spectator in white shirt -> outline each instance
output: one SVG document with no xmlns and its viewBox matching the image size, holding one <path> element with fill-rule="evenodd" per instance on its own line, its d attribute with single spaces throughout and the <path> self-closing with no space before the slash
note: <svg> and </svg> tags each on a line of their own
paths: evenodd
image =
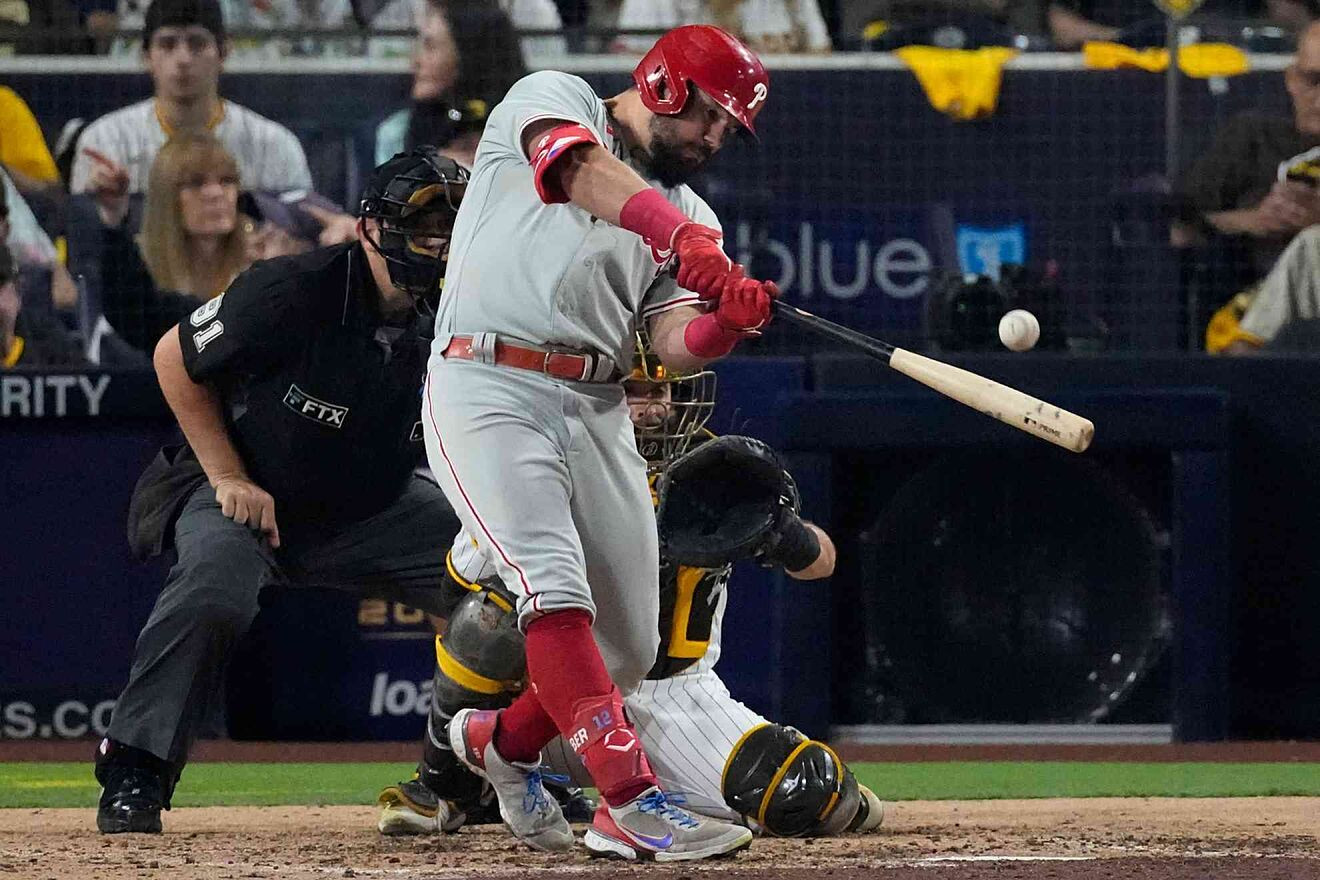
<svg viewBox="0 0 1320 880">
<path fill-rule="evenodd" d="M 287 128 L 218 95 L 219 77 L 228 48 L 218 0 L 155 0 L 145 14 L 143 56 L 154 85 L 154 97 L 110 113 L 93 122 L 81 135 L 80 150 L 73 163 L 71 191 L 116 197 L 144 192 L 158 150 L 176 133 L 210 132 L 236 159 L 244 182 L 254 189 L 277 191 L 312 188 L 307 161 L 301 144 Z M 92 148 L 103 160 L 93 160 L 84 150 Z"/>
<path fill-rule="evenodd" d="M 831 41 L 817 0 L 623 0 L 617 22 L 619 30 L 652 30 L 652 35 L 619 35 L 609 47 L 616 52 L 641 54 L 653 45 L 657 35 L 675 27 L 692 24 L 712 24 L 736 35 L 757 53 L 822 53 L 831 51 Z"/>
<path fill-rule="evenodd" d="M 346 56 L 362 54 L 361 32 L 354 21 L 353 4 L 348 0 L 218 0 L 227 29 L 232 33 L 248 34 L 230 40 L 228 58 L 270 59 L 288 56 Z M 112 30 L 134 31 L 144 29 L 145 0 L 118 0 Z M 140 45 L 132 39 L 121 37 L 112 42 L 111 54 L 122 56 L 138 53 Z M 290 35 L 289 31 L 342 29 L 343 36 Z M 277 37 L 259 33 L 263 31 L 287 32 Z"/>
</svg>

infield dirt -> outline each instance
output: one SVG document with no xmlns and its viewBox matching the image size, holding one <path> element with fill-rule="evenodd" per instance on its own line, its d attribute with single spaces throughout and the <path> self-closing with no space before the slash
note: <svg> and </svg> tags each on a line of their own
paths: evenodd
<svg viewBox="0 0 1320 880">
<path fill-rule="evenodd" d="M 306 807 L 188 808 L 165 813 L 165 834 L 103 836 L 95 833 L 93 809 L 19 809 L 0 811 L 0 875 L 41 880 L 213 880 L 363 877 L 382 878 L 526 877 L 548 871 L 560 879 L 644 874 L 691 880 L 698 874 L 734 877 L 816 878 L 876 878 L 1070 880 L 1121 878 L 1296 880 L 1320 877 L 1320 798 L 1245 798 L 1237 799 L 1115 799 L 904 802 L 890 804 L 880 833 L 826 840 L 760 840 L 734 860 L 673 866 L 635 866 L 589 860 L 582 849 L 571 855 L 544 855 L 522 850 L 500 827 L 468 828 L 457 834 L 422 838 L 383 838 L 374 829 L 375 811 L 369 807 Z"/>
</svg>

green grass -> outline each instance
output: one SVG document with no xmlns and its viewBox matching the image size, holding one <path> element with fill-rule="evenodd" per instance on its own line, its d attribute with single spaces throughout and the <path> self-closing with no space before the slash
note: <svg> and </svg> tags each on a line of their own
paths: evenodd
<svg viewBox="0 0 1320 880">
<path fill-rule="evenodd" d="M 893 764 L 875 763 L 851 764 L 858 778 L 887 800 L 920 800 L 1070 797 L 1236 797 L 1293 795 L 1320 796 L 1320 763 L 1089 763 L 1055 762 L 950 762 Z"/>
<path fill-rule="evenodd" d="M 177 806 L 349 804 L 372 804 L 382 786 L 411 776 L 414 765 L 382 763 L 300 763 L 277 764 L 199 763 L 187 766 L 172 803 Z M 100 788 L 88 763 L 0 763 L 0 807 L 59 807 L 95 805 Z"/>
<path fill-rule="evenodd" d="M 851 765 L 862 783 L 870 785 L 885 800 L 903 800 L 1069 797 L 1230 797 L 1284 795 L 1320 796 L 1320 763 L 1263 764 L 1175 763 L 960 762 L 895 764 L 869 763 Z M 207 763 L 189 765 L 175 798 L 175 806 L 246 805 L 371 804 L 382 785 L 410 776 L 412 765 L 382 763 L 360 764 L 253 764 Z M 89 807 L 95 805 L 98 789 L 87 763 L 0 763 L 0 807 Z"/>
</svg>

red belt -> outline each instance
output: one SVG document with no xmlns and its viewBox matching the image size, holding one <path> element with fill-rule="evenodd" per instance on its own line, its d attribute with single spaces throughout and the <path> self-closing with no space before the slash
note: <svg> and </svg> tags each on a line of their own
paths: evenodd
<svg viewBox="0 0 1320 880">
<path fill-rule="evenodd" d="M 474 350 L 474 337 L 454 335 L 443 353 L 444 358 L 479 361 L 542 373 L 562 380 L 605 383 L 618 381 L 619 377 L 611 359 L 602 354 L 557 350 L 544 350 L 516 345 L 497 340 L 493 342 L 493 357 Z M 494 334 L 482 334 L 491 338 Z"/>
</svg>

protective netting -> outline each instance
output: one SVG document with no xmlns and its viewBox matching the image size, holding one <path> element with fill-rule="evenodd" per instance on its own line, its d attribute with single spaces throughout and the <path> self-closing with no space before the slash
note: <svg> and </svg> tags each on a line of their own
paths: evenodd
<svg viewBox="0 0 1320 880">
<path fill-rule="evenodd" d="M 1296 130 L 1284 73 L 1292 55 L 1254 50 L 1289 50 L 1291 37 L 1277 26 L 1221 17 L 1256 10 L 1219 8 L 1182 30 L 1184 73 L 1171 85 L 1158 49 L 1166 37 L 1158 10 L 1114 35 L 1133 44 L 1093 46 L 1086 52 L 1033 51 L 1058 45 L 1015 19 L 984 25 L 950 13 L 880 26 L 847 4 L 822 4 L 835 46 L 873 51 L 768 56 L 773 88 L 760 122 L 761 141 L 734 143 L 695 184 L 723 217 L 729 251 L 762 276 L 776 279 L 791 302 L 903 346 L 951 351 L 1000 348 L 994 326 L 1005 311 L 1020 306 L 1036 313 L 1043 327 L 1038 349 L 1080 352 L 1201 351 L 1213 313 L 1264 277 L 1296 229 L 1226 234 L 1205 219 L 1219 210 L 1253 208 L 1289 166 L 1298 187 L 1315 184 L 1305 152 L 1312 136 Z M 325 20 L 299 30 L 277 15 L 233 24 L 221 95 L 288 127 L 302 145 L 314 190 L 351 211 L 365 174 L 392 147 L 420 137 L 453 137 L 477 131 L 502 87 L 497 78 L 424 107 L 411 104 L 407 16 L 367 31 L 327 12 Z M 4 83 L 30 106 L 58 160 L 76 160 L 80 124 L 152 96 L 152 80 L 141 70 L 140 37 L 130 32 L 97 43 L 109 54 L 0 58 Z M 105 259 L 100 222 L 91 199 L 25 190 L 27 199 L 92 308 L 77 325 L 84 334 L 94 326 Z M 528 65 L 579 72 L 604 96 L 626 89 L 635 54 L 576 54 L 621 45 L 584 14 L 560 34 L 529 30 L 520 46 Z M 826 344 L 776 324 L 752 353 L 803 353 Z M 55 257 L 23 253 L 36 287 Z M 1217 133 L 1239 139 L 1207 159 Z M 1231 335 L 1249 300 L 1240 300 L 1226 331 Z M 55 299 L 68 325 L 77 317 L 66 300 Z M 136 193 L 127 220 L 131 232 L 141 213 Z M 478 41 L 467 50 L 472 57 L 496 51 Z"/>
</svg>

